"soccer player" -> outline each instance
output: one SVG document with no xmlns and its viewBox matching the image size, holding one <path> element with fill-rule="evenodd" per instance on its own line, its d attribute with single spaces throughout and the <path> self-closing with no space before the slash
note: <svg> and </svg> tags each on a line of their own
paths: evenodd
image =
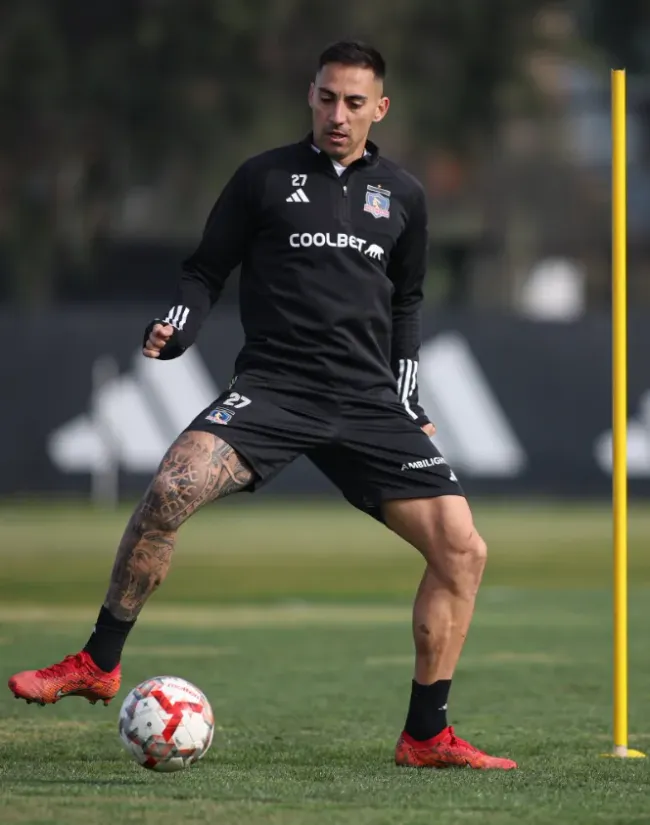
<svg viewBox="0 0 650 825">
<path fill-rule="evenodd" d="M 8 683 L 16 697 L 43 704 L 74 695 L 107 704 L 120 689 L 120 656 L 144 603 L 167 575 L 179 527 L 203 505 L 241 490 L 254 491 L 301 454 L 307 456 L 356 508 L 376 518 L 420 552 L 426 564 L 413 607 L 415 664 L 406 719 L 394 753 L 397 765 L 512 769 L 514 761 L 487 755 L 455 735 L 446 714 L 451 681 L 467 634 L 486 558 L 486 545 L 476 530 L 468 503 L 453 471 L 431 442 L 434 427 L 418 403 L 417 377 L 422 293 L 427 257 L 427 211 L 423 187 L 408 173 L 382 155 L 368 137 L 372 124 L 384 119 L 390 104 L 384 92 L 385 62 L 375 48 L 348 40 L 331 45 L 321 56 L 308 96 L 313 127 L 307 138 L 248 159 L 238 168 L 214 205 L 197 249 L 184 264 L 168 316 L 151 321 L 143 335 L 143 356 L 165 360 L 180 356 L 195 341 L 230 272 L 241 263 L 241 318 L 246 337 L 229 388 L 187 426 L 168 450 L 126 528 L 116 556 L 107 594 L 91 636 L 82 651 L 53 666 L 14 675 Z"/>
</svg>

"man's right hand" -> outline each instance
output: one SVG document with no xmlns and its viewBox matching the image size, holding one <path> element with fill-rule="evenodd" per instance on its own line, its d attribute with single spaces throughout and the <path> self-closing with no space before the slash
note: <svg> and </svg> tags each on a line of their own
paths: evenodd
<svg viewBox="0 0 650 825">
<path fill-rule="evenodd" d="M 143 350 L 143 355 L 150 358 L 158 358 L 162 349 L 167 343 L 176 329 L 171 324 L 156 323 L 153 327 L 145 343 Z"/>
</svg>

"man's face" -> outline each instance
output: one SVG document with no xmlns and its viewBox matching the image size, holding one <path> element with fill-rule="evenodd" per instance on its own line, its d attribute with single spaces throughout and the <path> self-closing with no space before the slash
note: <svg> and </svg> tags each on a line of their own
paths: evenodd
<svg viewBox="0 0 650 825">
<path fill-rule="evenodd" d="M 328 155 L 339 162 L 352 161 L 362 156 L 368 134 L 372 124 L 384 118 L 390 102 L 383 94 L 383 82 L 375 77 L 372 69 L 338 64 L 328 64 L 321 69 L 309 89 L 309 104 L 312 110 L 314 143 Z"/>
</svg>

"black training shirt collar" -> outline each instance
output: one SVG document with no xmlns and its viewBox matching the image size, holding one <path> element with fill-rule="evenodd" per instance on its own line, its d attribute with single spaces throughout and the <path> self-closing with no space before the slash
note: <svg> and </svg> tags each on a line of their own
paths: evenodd
<svg viewBox="0 0 650 825">
<path fill-rule="evenodd" d="M 361 158 L 356 161 L 352 165 L 357 164 L 371 166 L 377 163 L 379 156 L 379 147 L 373 142 L 367 139 L 365 149 L 366 154 Z M 316 147 L 313 138 L 313 132 L 309 132 L 303 139 L 301 143 L 307 147 L 312 151 L 316 150 L 321 154 L 321 150 Z"/>
</svg>

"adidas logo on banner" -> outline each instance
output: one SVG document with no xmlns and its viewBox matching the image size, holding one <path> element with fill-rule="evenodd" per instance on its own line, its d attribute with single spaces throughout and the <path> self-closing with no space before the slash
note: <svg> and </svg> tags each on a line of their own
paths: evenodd
<svg viewBox="0 0 650 825">
<path fill-rule="evenodd" d="M 304 192 L 302 188 L 299 188 L 289 196 L 286 200 L 288 202 L 302 202 L 306 203 L 310 202 L 308 197 Z"/>
<path fill-rule="evenodd" d="M 135 352 L 131 372 L 121 375 L 113 364 L 112 375 L 99 382 L 89 401 L 88 411 L 76 416 L 50 434 L 47 447 L 50 460 L 64 473 L 96 473 L 117 462 L 120 468 L 130 473 L 152 473 L 168 447 L 193 418 L 217 398 L 219 391 L 195 346 L 185 352 L 182 358 L 162 362 L 143 358 L 139 350 Z M 438 430 L 433 441 L 456 471 L 473 477 L 496 478 L 517 477 L 525 468 L 527 457 L 507 417 L 465 339 L 456 333 L 444 333 L 428 341 L 421 349 L 418 372 L 420 401 Z"/>
</svg>

